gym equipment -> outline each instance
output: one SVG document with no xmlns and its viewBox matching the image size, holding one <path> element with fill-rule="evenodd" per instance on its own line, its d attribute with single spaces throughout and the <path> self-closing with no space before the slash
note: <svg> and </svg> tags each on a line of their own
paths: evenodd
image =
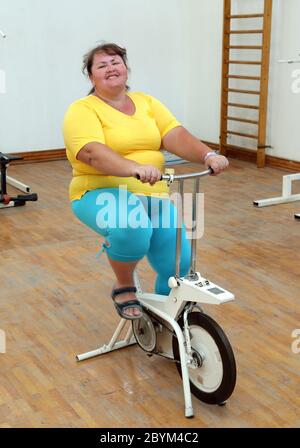
<svg viewBox="0 0 300 448">
<path fill-rule="evenodd" d="M 170 172 L 162 176 L 162 180 L 166 180 L 170 184 L 175 181 L 179 182 L 178 191 L 182 199 L 184 191 L 184 179 L 194 179 L 192 220 L 193 218 L 191 261 L 188 276 L 180 277 L 179 265 L 181 249 L 181 226 L 183 219 L 183 206 L 178 206 L 178 220 L 177 227 L 175 275 L 169 278 L 168 284 L 171 290 L 168 296 L 143 292 L 140 283 L 137 272 L 133 273 L 137 291 L 137 297 L 143 307 L 143 315 L 140 319 L 131 321 L 121 319 L 109 343 L 95 350 L 76 356 L 77 360 L 81 361 L 137 343 L 149 356 L 156 354 L 169 359 L 175 363 L 178 371 L 182 378 L 185 407 L 185 416 L 190 418 L 194 415 L 191 397 L 191 392 L 199 399 L 205 403 L 223 405 L 233 392 L 236 381 L 236 365 L 233 351 L 229 341 L 223 330 L 213 319 L 203 312 L 200 304 L 218 305 L 234 300 L 234 295 L 201 275 L 196 269 L 197 201 L 201 177 L 211 174 L 213 170 L 207 170 L 203 172 L 176 176 Z M 123 339 L 118 340 L 127 323 L 129 327 Z"/>
<path fill-rule="evenodd" d="M 23 195 L 19 195 L 15 197 L 8 195 L 7 190 L 7 183 L 24 192 L 30 193 L 30 187 L 20 182 L 13 178 L 7 176 L 6 172 L 10 162 L 14 160 L 21 160 L 22 157 L 5 154 L 0 152 L 0 176 L 1 180 L 0 195 L 0 209 L 5 208 L 19 206 L 23 206 L 28 201 L 37 201 L 38 197 L 35 193 Z"/>
<path fill-rule="evenodd" d="M 296 180 L 300 180 L 300 173 L 291 174 L 283 176 L 282 189 L 282 196 L 267 199 L 257 200 L 253 201 L 254 206 L 259 207 L 274 205 L 285 203 L 294 202 L 300 200 L 300 194 L 292 194 L 292 182 Z M 289 59 L 287 60 L 279 60 L 278 63 L 285 63 L 289 64 L 300 63 L 300 58 L 299 60 L 295 59 Z M 300 214 L 294 214 L 295 219 L 300 220 Z M 299 55 L 300 57 L 300 52 Z"/>
<path fill-rule="evenodd" d="M 28 201 L 37 201 L 38 197 L 35 193 L 23 195 L 19 195 L 16 197 L 12 197 L 7 194 L 7 183 L 22 191 L 26 193 L 30 193 L 30 187 L 20 182 L 13 178 L 6 175 L 6 172 L 10 162 L 14 160 L 19 160 L 23 157 L 9 155 L 4 153 L 0 152 L 0 175 L 1 179 L 0 196 L 0 208 L 7 208 L 17 206 L 23 206 Z M 6 38 L 6 34 L 0 29 L 0 35 L 4 38 Z"/>
<path fill-rule="evenodd" d="M 238 151 L 250 149 L 248 144 L 249 140 L 253 141 L 252 147 L 256 147 L 256 158 L 257 168 L 265 167 L 266 150 L 268 146 L 266 138 L 270 51 L 272 19 L 273 0 L 263 0 L 259 2 L 251 2 L 224 0 L 223 15 L 223 39 L 221 105 L 220 138 L 220 153 L 226 156 L 227 152 L 231 150 Z M 242 10 L 246 3 L 253 4 L 251 13 L 236 14 L 237 8 Z M 244 109 L 256 111 L 255 116 L 250 119 L 242 112 Z M 238 146 L 234 143 L 237 137 L 243 142 Z M 254 57 L 250 54 L 254 49 Z"/>
<path fill-rule="evenodd" d="M 295 173 L 297 174 L 292 174 L 283 176 L 282 192 L 282 196 L 267 199 L 257 200 L 253 202 L 255 206 L 260 207 L 279 204 L 292 202 L 300 200 L 300 194 L 292 194 L 292 181 L 296 180 L 300 180 L 300 173 Z"/>
</svg>

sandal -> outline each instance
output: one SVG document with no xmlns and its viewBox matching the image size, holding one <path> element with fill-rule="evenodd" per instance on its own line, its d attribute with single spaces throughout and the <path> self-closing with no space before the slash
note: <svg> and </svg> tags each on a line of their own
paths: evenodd
<svg viewBox="0 0 300 448">
<path fill-rule="evenodd" d="M 112 290 L 111 297 L 113 300 L 114 305 L 119 315 L 124 319 L 131 320 L 140 319 L 142 316 L 142 307 L 140 303 L 137 299 L 131 300 L 121 303 L 116 302 L 115 299 L 116 296 L 127 292 L 132 292 L 136 293 L 137 291 L 136 287 L 132 286 L 127 286 L 129 287 L 125 287 L 114 289 Z M 131 316 L 123 312 L 125 311 L 125 310 L 130 308 L 134 308 L 139 310 L 141 314 L 137 315 L 133 315 Z"/>
</svg>

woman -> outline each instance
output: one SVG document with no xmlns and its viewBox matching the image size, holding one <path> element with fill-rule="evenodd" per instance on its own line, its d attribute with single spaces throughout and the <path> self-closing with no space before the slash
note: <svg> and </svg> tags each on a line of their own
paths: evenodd
<svg viewBox="0 0 300 448">
<path fill-rule="evenodd" d="M 126 319 L 136 319 L 142 316 L 142 308 L 135 295 L 133 272 L 138 262 L 146 255 L 157 276 L 155 290 L 156 294 L 169 294 L 168 279 L 174 273 L 176 228 L 176 209 L 168 198 L 168 188 L 165 182 L 160 181 L 164 160 L 161 147 L 191 162 L 202 163 L 207 167 L 211 167 L 217 175 L 229 165 L 227 159 L 213 152 L 184 128 L 163 104 L 151 96 L 141 93 L 128 93 L 127 79 L 128 71 L 126 50 L 115 44 L 109 43 L 98 46 L 85 55 L 83 69 L 88 75 L 93 87 L 89 95 L 76 101 L 69 107 L 64 120 L 64 135 L 67 151 L 67 156 L 73 168 L 73 178 L 70 185 L 70 197 L 74 214 L 84 223 L 106 238 L 106 242 L 103 246 L 107 253 L 108 259 L 116 277 L 116 283 L 112 292 L 112 298 L 119 314 Z M 190 246 L 183 228 L 180 267 L 180 275 L 185 275 L 189 269 Z M 133 221 L 134 207 L 138 209 L 142 224 L 138 226 Z M 162 223 L 166 208 L 167 204 L 170 224 L 167 228 Z"/>
</svg>

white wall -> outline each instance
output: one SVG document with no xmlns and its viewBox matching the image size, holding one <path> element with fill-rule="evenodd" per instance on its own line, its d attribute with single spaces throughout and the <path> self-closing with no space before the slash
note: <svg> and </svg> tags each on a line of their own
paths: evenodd
<svg viewBox="0 0 300 448">
<path fill-rule="evenodd" d="M 202 139 L 213 142 L 218 142 L 219 138 L 220 94 L 221 94 L 222 44 L 223 12 L 223 0 L 188 0 L 185 4 L 183 20 L 184 20 L 184 42 L 185 46 L 183 53 L 185 57 L 184 72 L 185 79 L 184 110 L 184 120 L 189 130 Z"/>
<path fill-rule="evenodd" d="M 4 70 L 6 75 L 6 94 L 0 93 L 0 151 L 12 152 L 60 148 L 64 147 L 61 131 L 61 124 L 65 110 L 71 102 L 87 93 L 90 87 L 88 82 L 81 72 L 82 55 L 91 47 L 101 40 L 112 41 L 128 48 L 129 64 L 133 72 L 129 83 L 133 90 L 142 90 L 158 97 L 181 119 L 183 118 L 183 100 L 182 81 L 183 69 L 179 54 L 182 48 L 183 28 L 181 13 L 182 0 L 6 0 L 0 0 L 0 28 L 8 34 L 6 39 L 0 38 L 0 70 Z"/>
<path fill-rule="evenodd" d="M 193 133 L 204 140 L 218 142 L 219 134 L 223 0 L 0 0 L 0 28 L 8 34 L 6 39 L 0 39 L 0 150 L 12 152 L 60 148 L 64 146 L 61 134 L 61 123 L 65 109 L 75 99 L 86 94 L 89 88 L 88 82 L 81 73 L 81 59 L 86 50 L 102 39 L 126 46 L 132 71 L 129 84 L 133 90 L 143 90 L 160 98 Z M 273 147 L 266 152 L 279 157 L 300 160 L 298 119 L 300 108 L 300 76 L 300 65 L 281 65 L 276 62 L 281 58 L 296 57 L 300 50 L 300 0 L 274 0 L 268 129 L 268 143 Z M 261 8 L 262 0 L 232 0 L 236 12 L 256 12 Z M 3 77 L 5 71 L 7 93 L 3 93 Z M 241 139 L 232 139 L 233 144 L 244 145 Z M 253 117 L 253 112 L 246 111 L 246 116 Z M 249 20 L 249 26 L 254 26 L 255 22 Z M 252 54 L 253 59 L 260 55 Z M 237 22 L 234 26 L 243 26 Z"/>
<path fill-rule="evenodd" d="M 296 64 L 279 64 L 278 59 L 295 59 L 300 60 L 300 0 L 275 0 L 274 6 L 272 50 L 270 88 L 268 133 L 270 144 L 274 147 L 268 152 L 275 156 L 293 160 L 300 161 L 300 63 Z"/>
</svg>

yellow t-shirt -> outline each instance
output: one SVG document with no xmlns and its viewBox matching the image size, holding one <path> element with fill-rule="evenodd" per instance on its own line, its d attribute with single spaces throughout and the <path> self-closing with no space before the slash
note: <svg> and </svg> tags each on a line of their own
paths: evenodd
<svg viewBox="0 0 300 448">
<path fill-rule="evenodd" d="M 80 199 L 86 191 L 101 188 L 117 188 L 121 186 L 136 194 L 153 195 L 159 196 L 170 192 L 165 182 L 158 182 L 152 186 L 148 183 L 143 183 L 132 177 L 118 177 L 106 175 L 92 167 L 76 159 L 77 154 L 83 146 L 90 142 L 98 142 L 104 144 L 125 158 L 139 163 L 153 165 L 163 172 L 164 158 L 161 148 L 162 138 L 172 129 L 181 125 L 164 105 L 153 97 L 142 93 L 127 93 L 135 104 L 136 112 L 131 116 L 124 114 L 93 95 L 82 98 L 72 103 L 65 115 L 63 126 L 63 131 L 68 159 L 73 169 L 73 176 L 69 190 L 71 200 Z"/>
</svg>

